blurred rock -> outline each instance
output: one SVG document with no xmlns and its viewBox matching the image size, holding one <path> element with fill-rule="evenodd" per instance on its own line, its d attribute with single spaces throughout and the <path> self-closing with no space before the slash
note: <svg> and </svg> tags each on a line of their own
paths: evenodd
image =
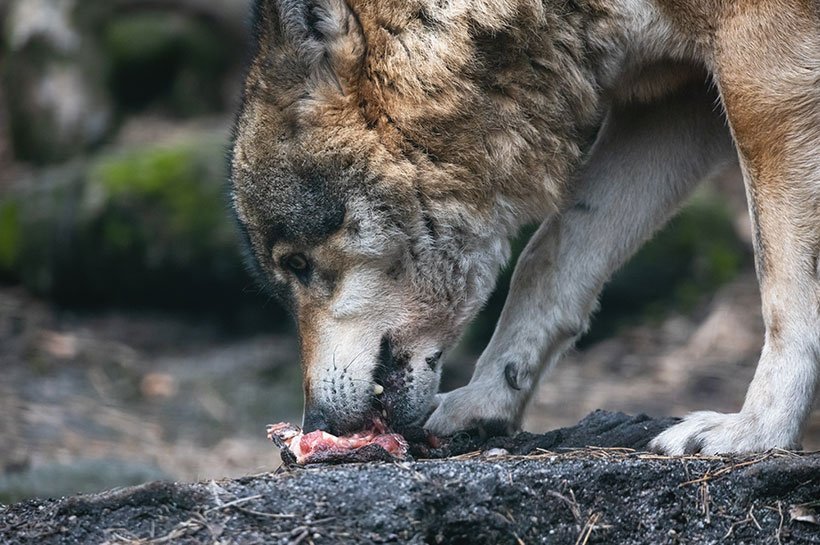
<svg viewBox="0 0 820 545">
<path fill-rule="evenodd" d="M 42 349 L 46 351 L 50 356 L 60 359 L 74 359 L 77 355 L 77 336 L 70 334 L 66 334 L 50 331 L 44 331 L 42 341 Z"/>
<path fill-rule="evenodd" d="M 169 398 L 175 395 L 179 389 L 175 378 L 170 374 L 159 372 L 152 372 L 144 376 L 140 384 L 140 390 L 142 395 L 148 398 Z"/>
<path fill-rule="evenodd" d="M 2 440 L 0 444 L 0 475 L 8 471 L 20 471 L 26 468 L 29 462 L 29 449 L 22 432 L 22 414 L 24 410 L 23 404 L 16 394 L 11 380 L 6 376 L 0 383 L 0 436 Z M 4 358 L 0 357 L 0 361 L 7 365 Z"/>
<path fill-rule="evenodd" d="M 153 465 L 114 459 L 95 459 L 93 460 L 79 460 L 66 464 L 52 463 L 16 472 L 0 474 L 0 502 L 9 501 L 21 497 L 59 497 L 69 491 L 73 493 L 91 493 L 106 487 L 112 483 L 118 483 L 122 486 L 135 485 L 150 481 L 170 478 L 171 477 Z"/>
<path fill-rule="evenodd" d="M 243 475 L 274 468 L 280 460 L 264 434 L 266 422 L 298 419 L 301 413 L 300 372 L 296 342 L 291 336 L 263 335 L 237 339 L 213 321 L 134 311 L 78 313 L 43 303 L 22 290 L 0 286 L 0 476 L 0 503 L 37 495 L 60 495 L 124 485 L 155 478 L 192 479 Z M 69 339 L 72 359 L 64 358 L 66 348 L 43 345 L 43 339 L 56 339 L 63 345 Z"/>
<path fill-rule="evenodd" d="M 161 482 L 85 496 L 31 501 L 0 509 L 0 541 L 36 545 L 88 543 L 146 544 L 177 543 L 189 545 L 222 543 L 337 544 L 458 544 L 485 545 L 533 543 L 582 544 L 698 544 L 775 545 L 818 542 L 815 509 L 820 491 L 820 455 L 779 452 L 747 457 L 667 457 L 638 453 L 625 449 L 565 449 L 560 437 L 588 435 L 603 414 L 599 413 L 568 429 L 554 431 L 554 452 L 535 451 L 531 456 L 467 457 L 412 462 L 320 465 L 240 478 L 191 484 Z M 647 417 L 634 419 L 633 432 L 645 435 L 658 424 Z M 611 426 L 609 436 L 618 436 Z"/>
</svg>

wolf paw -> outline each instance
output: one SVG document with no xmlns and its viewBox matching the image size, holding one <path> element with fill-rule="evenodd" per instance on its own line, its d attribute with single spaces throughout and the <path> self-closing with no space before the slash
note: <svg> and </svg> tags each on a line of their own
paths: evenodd
<svg viewBox="0 0 820 545">
<path fill-rule="evenodd" d="M 513 399 L 496 399 L 482 386 L 469 385 L 437 396 L 437 406 L 423 427 L 438 436 L 450 436 L 460 431 L 477 430 L 483 435 L 509 435 L 515 432 L 518 426 L 516 420 L 517 410 Z"/>
<path fill-rule="evenodd" d="M 742 413 L 724 414 L 715 412 L 703 411 L 689 414 L 682 422 L 666 430 L 653 439 L 649 446 L 650 450 L 670 455 L 679 455 L 699 453 L 706 454 L 721 454 L 759 452 L 774 448 L 797 448 L 797 440 L 776 425 L 767 425 L 764 418 Z"/>
</svg>

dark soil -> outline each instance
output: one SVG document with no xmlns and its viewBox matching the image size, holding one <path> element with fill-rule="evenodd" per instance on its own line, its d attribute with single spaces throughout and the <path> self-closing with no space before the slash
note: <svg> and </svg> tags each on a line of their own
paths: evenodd
<svg viewBox="0 0 820 545">
<path fill-rule="evenodd" d="M 94 495 L 23 503 L 0 509 L 0 543 L 73 544 L 100 543 L 462 543 L 466 544 L 523 543 L 749 543 L 820 543 L 820 526 L 809 521 L 820 505 L 820 454 L 767 453 L 748 458 L 702 457 L 671 458 L 633 451 L 670 422 L 597 411 L 576 426 L 538 436 L 528 434 L 488 440 L 482 447 L 491 449 L 445 459 L 404 462 L 309 466 L 234 480 L 190 484 L 156 483 Z"/>
<path fill-rule="evenodd" d="M 513 455 L 527 455 L 539 452 L 582 448 L 593 446 L 605 448 L 614 447 L 631 449 L 637 451 L 646 450 L 651 439 L 679 420 L 675 418 L 652 418 L 645 415 L 630 416 L 622 413 L 613 413 L 598 410 L 583 419 L 575 426 L 555 430 L 542 434 L 523 432 L 512 437 L 502 436 L 485 438 L 476 433 L 464 433 L 442 440 L 431 439 L 422 429 L 406 430 L 403 435 L 410 441 L 410 451 L 413 456 L 421 458 L 445 458 L 477 451 L 487 451 L 493 449 L 502 449 Z"/>
</svg>

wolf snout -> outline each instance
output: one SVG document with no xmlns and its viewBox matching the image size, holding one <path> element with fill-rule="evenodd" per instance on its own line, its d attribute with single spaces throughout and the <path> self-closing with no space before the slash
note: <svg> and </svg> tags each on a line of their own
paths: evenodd
<svg viewBox="0 0 820 545">
<path fill-rule="evenodd" d="M 372 384 L 367 394 L 360 391 L 352 398 L 348 396 L 326 398 L 322 401 L 312 401 L 306 404 L 303 419 L 303 429 L 305 433 L 320 430 L 336 435 L 342 435 L 364 431 L 368 431 L 386 426 L 388 421 L 387 415 L 378 399 L 384 391 L 382 385 Z"/>
<path fill-rule="evenodd" d="M 378 348 L 369 359 L 365 356 L 354 357 L 348 364 L 318 365 L 306 366 L 314 373 L 308 385 L 303 423 L 305 433 L 320 430 L 339 435 L 382 428 L 398 431 L 404 428 L 421 424 L 430 411 L 429 406 L 438 387 L 437 377 L 443 352 L 436 346 L 422 350 L 406 348 L 383 334 Z M 348 361 L 346 356 L 340 361 Z"/>
<path fill-rule="evenodd" d="M 308 433 L 319 430 L 336 434 L 336 430 L 332 430 L 331 425 L 325 416 L 323 411 L 317 407 L 306 407 L 305 410 L 302 426 L 304 433 Z"/>
</svg>

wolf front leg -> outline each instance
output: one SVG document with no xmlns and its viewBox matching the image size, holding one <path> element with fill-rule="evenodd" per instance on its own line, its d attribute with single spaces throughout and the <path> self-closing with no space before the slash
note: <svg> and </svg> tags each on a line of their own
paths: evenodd
<svg viewBox="0 0 820 545">
<path fill-rule="evenodd" d="M 650 446 L 668 454 L 747 452 L 798 447 L 816 392 L 820 370 L 820 151 L 820 87 L 817 83 L 820 72 L 820 38 L 817 33 L 818 14 L 806 3 L 782 3 L 783 9 L 761 4 L 739 11 L 723 25 L 716 35 L 717 54 L 715 60 L 722 97 L 740 154 L 755 233 L 756 267 L 760 284 L 766 337 L 756 372 L 739 413 L 696 412 L 655 439 Z"/>
<path fill-rule="evenodd" d="M 543 371 L 552 365 L 584 331 L 603 285 L 611 275 L 673 212 L 699 180 L 734 156 L 726 125 L 713 107 L 715 96 L 702 84 L 691 85 L 664 99 L 651 104 L 613 107 L 575 186 L 573 205 L 541 225 L 518 260 L 506 304 L 489 345 L 479 359 L 471 381 L 466 386 L 440 396 L 438 405 L 425 426 L 436 434 L 447 435 L 463 429 L 483 428 L 489 433 L 505 433 L 518 429 L 525 407 Z"/>
</svg>

